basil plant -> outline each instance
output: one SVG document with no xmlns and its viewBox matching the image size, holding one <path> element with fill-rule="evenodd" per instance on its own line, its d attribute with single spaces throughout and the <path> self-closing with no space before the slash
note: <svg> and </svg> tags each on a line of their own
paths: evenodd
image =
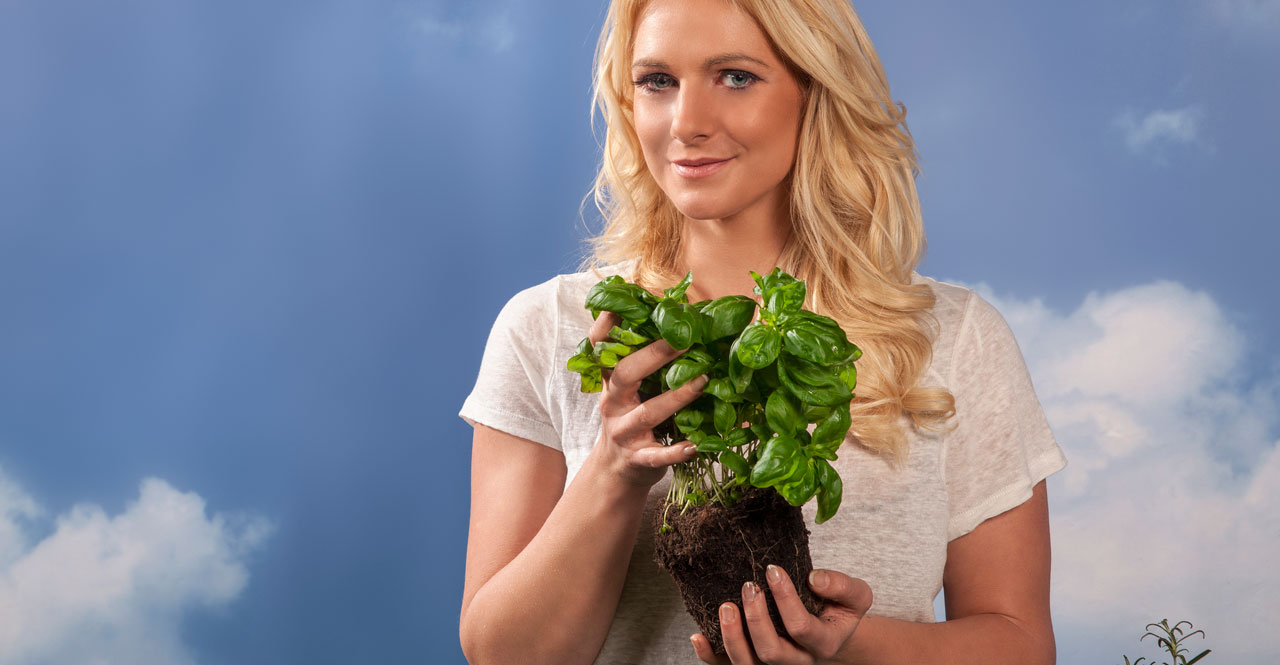
<svg viewBox="0 0 1280 665">
<path fill-rule="evenodd" d="M 596 319 L 604 310 L 618 314 L 622 324 L 612 328 L 607 339 L 595 344 L 584 338 L 566 367 L 580 374 L 583 393 L 602 390 L 602 369 L 614 367 L 623 357 L 659 338 L 685 353 L 642 381 L 642 400 L 679 387 L 703 373 L 710 378 L 700 397 L 654 430 L 664 446 L 686 439 L 697 445 L 697 456 L 676 466 L 667 505 L 685 509 L 712 501 L 728 505 L 739 499 L 744 487 L 773 488 L 790 504 L 799 507 L 817 495 L 817 524 L 835 515 L 842 498 L 842 480 L 830 464 L 851 425 L 849 406 L 858 377 L 854 363 L 862 354 L 833 319 L 803 309 L 807 285 L 777 268 L 765 277 L 751 271 L 761 302 L 756 320 L 757 301 L 738 295 L 689 303 L 686 295 L 693 273 L 659 297 L 615 274 L 595 285 L 588 293 L 586 307 Z"/>
</svg>

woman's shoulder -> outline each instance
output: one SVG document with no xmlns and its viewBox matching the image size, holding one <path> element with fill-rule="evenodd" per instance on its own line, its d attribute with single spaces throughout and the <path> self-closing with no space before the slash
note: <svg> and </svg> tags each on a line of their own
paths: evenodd
<svg viewBox="0 0 1280 665">
<path fill-rule="evenodd" d="M 930 312 L 936 319 L 944 334 L 948 331 L 956 332 L 963 323 L 969 309 L 973 307 L 973 301 L 980 299 L 978 295 L 973 289 L 960 285 L 940 280 L 912 272 L 912 283 L 928 285 L 935 297 L 935 303 Z"/>
<path fill-rule="evenodd" d="M 625 265 L 621 264 L 575 272 L 558 274 L 519 291 L 510 298 L 502 310 L 500 318 L 515 321 L 528 321 L 535 318 L 546 321 L 558 320 L 568 315 L 581 314 L 590 319 L 584 307 L 587 293 L 595 284 L 613 274 L 627 274 Z"/>
</svg>

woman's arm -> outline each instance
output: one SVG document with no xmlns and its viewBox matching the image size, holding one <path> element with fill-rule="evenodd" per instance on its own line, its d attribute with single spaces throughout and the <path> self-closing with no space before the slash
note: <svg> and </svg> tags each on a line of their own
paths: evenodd
<svg viewBox="0 0 1280 665">
<path fill-rule="evenodd" d="M 494 663 L 591 663 L 600 649 L 616 608 L 638 526 L 646 491 L 608 482 L 596 466 L 596 456 L 590 456 L 570 487 L 564 488 L 566 473 L 563 455 L 559 451 L 485 427 L 478 427 L 474 435 L 471 512 L 460 635 L 463 650 L 471 665 Z"/>
<path fill-rule="evenodd" d="M 944 579 L 947 621 L 931 624 L 867 616 L 837 658 L 837 662 L 882 665 L 901 664 L 920 665 L 937 663 L 998 665 L 1002 663 L 1052 665 L 1057 659 L 1049 605 L 1050 545 L 1047 497 L 1044 480 L 1034 487 L 1032 497 L 1019 506 L 985 521 L 973 531 L 949 543 Z"/>
<path fill-rule="evenodd" d="M 692 446 L 659 446 L 651 429 L 699 396 L 704 380 L 697 380 L 641 403 L 638 393 L 641 380 L 680 354 L 659 340 L 623 359 L 603 380 L 601 437 L 568 487 L 564 487 L 567 470 L 562 452 L 484 426 L 476 427 L 473 446 L 471 511 L 463 601 L 460 619 L 460 642 L 471 665 L 518 663 L 568 665 L 592 663 L 603 644 L 617 607 L 649 488 L 666 472 L 666 466 L 692 458 Z M 593 340 L 603 339 L 617 315 L 603 314 L 590 331 Z"/>
</svg>

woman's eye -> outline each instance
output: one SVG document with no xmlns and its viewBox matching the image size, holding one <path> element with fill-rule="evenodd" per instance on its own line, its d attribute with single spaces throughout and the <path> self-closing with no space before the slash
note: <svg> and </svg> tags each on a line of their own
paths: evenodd
<svg viewBox="0 0 1280 665">
<path fill-rule="evenodd" d="M 647 92 L 656 92 L 670 86 L 670 77 L 663 74 L 651 74 L 633 82 L 636 86 Z"/>
<path fill-rule="evenodd" d="M 727 71 L 722 75 L 731 83 L 728 87 L 736 89 L 741 89 L 749 87 L 758 78 L 752 74 L 742 71 Z"/>
</svg>

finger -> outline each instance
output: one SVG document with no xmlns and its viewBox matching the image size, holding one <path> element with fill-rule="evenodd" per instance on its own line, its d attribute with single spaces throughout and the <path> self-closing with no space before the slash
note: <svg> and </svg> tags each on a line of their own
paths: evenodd
<svg viewBox="0 0 1280 665">
<path fill-rule="evenodd" d="M 606 339 L 612 327 L 621 323 L 621 317 L 615 313 L 606 311 L 601 313 L 590 328 L 587 335 L 593 344 L 597 343 Z"/>
<path fill-rule="evenodd" d="M 766 577 L 776 606 L 790 637 L 801 647 L 820 658 L 831 658 L 851 635 L 856 625 L 856 620 L 842 621 L 825 621 L 816 617 L 807 610 L 798 594 L 788 574 L 780 566 L 768 565 L 766 571 Z"/>
<path fill-rule="evenodd" d="M 726 655 L 717 654 L 713 651 L 709 641 L 703 634 L 699 633 L 692 636 L 691 640 L 696 654 L 701 661 L 710 665 L 731 665 L 731 662 Z"/>
<path fill-rule="evenodd" d="M 743 605 L 745 616 L 745 623 L 750 634 L 755 655 L 760 661 L 773 665 L 784 665 L 812 661 L 784 638 L 778 635 L 769 613 L 766 597 L 762 590 L 752 582 L 747 582 L 743 588 Z"/>
<path fill-rule="evenodd" d="M 702 390 L 708 382 L 707 375 L 701 375 L 689 381 L 676 390 L 670 390 L 648 399 L 629 411 L 621 425 L 626 431 L 637 432 L 650 430 L 663 422 L 703 394 Z"/>
<path fill-rule="evenodd" d="M 670 446 L 654 445 L 635 450 L 632 458 L 634 463 L 643 466 L 654 468 L 659 468 L 691 460 L 696 454 L 696 446 L 690 442 L 684 441 Z"/>
<path fill-rule="evenodd" d="M 758 665 L 759 661 L 755 657 L 750 646 L 747 642 L 737 606 L 733 603 L 728 602 L 721 605 L 719 609 L 721 633 L 727 656 L 733 665 Z"/>
<path fill-rule="evenodd" d="M 682 354 L 686 350 L 675 350 L 665 340 L 659 339 L 621 359 L 615 367 L 612 375 L 611 384 L 614 389 L 633 394 L 639 389 L 641 381 L 664 365 Z"/>
<path fill-rule="evenodd" d="M 835 605 L 828 603 L 827 608 L 819 615 L 825 618 L 830 614 L 837 615 L 852 615 L 860 619 L 866 615 L 873 603 L 873 594 L 869 585 L 863 580 L 832 570 L 815 569 L 809 576 L 809 585 L 813 591 L 824 598 L 834 601 Z"/>
</svg>

